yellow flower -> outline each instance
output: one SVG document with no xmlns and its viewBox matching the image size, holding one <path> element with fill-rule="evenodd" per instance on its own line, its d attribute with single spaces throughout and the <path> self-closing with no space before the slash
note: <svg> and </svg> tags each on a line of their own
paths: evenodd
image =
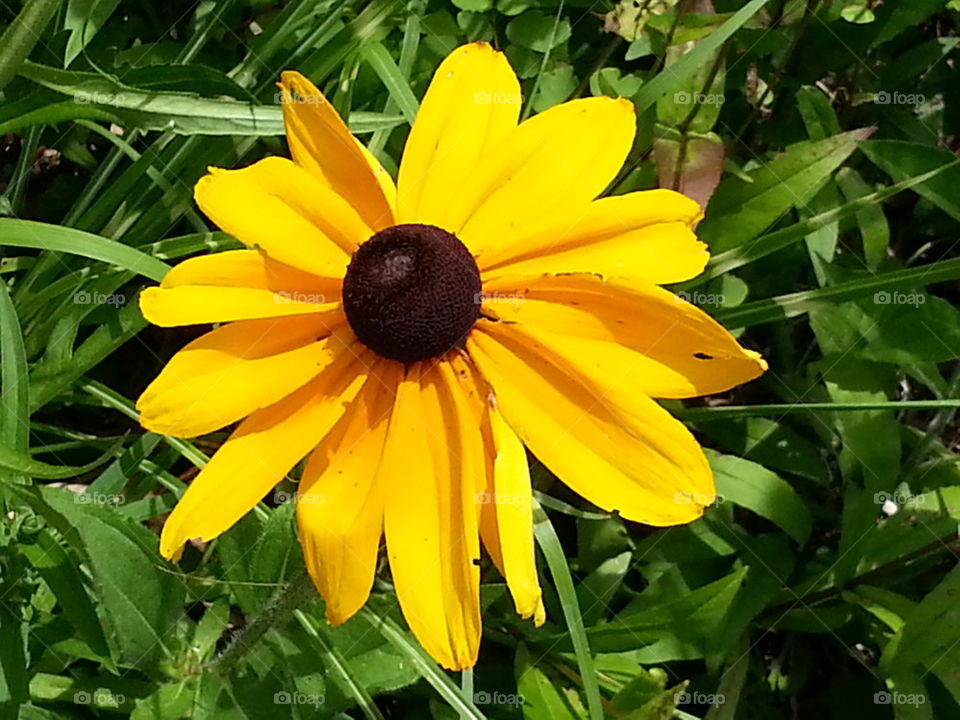
<svg viewBox="0 0 960 720">
<path fill-rule="evenodd" d="M 335 625 L 360 610 L 371 590 L 382 535 L 403 616 L 424 648 L 447 669 L 463 669 L 475 664 L 481 632 L 479 589 L 480 541 L 505 578 L 518 612 L 542 624 L 544 615 L 534 558 L 531 489 L 524 445 L 574 491 L 629 520 L 664 526 L 693 521 L 715 497 L 711 471 L 694 437 L 651 398 L 683 398 L 721 392 L 762 374 L 766 363 L 700 310 L 658 286 L 700 274 L 709 256 L 690 228 L 701 216 L 698 204 L 673 191 L 655 190 L 596 200 L 621 168 L 633 142 L 636 116 L 629 100 L 601 97 L 573 100 L 518 124 L 521 95 L 518 81 L 504 56 L 483 42 L 457 48 L 439 65 L 406 144 L 396 184 L 311 83 L 294 71 L 281 76 L 286 133 L 293 160 L 271 156 L 239 171 L 214 168 L 196 184 L 195 200 L 210 219 L 249 248 L 189 259 L 141 296 L 142 313 L 158 326 L 225 323 L 181 349 L 138 401 L 143 426 L 155 432 L 182 437 L 201 435 L 243 420 L 182 497 L 162 530 L 161 553 L 176 560 L 189 538 L 213 539 L 234 524 L 307 455 L 295 509 L 307 566 Z"/>
</svg>

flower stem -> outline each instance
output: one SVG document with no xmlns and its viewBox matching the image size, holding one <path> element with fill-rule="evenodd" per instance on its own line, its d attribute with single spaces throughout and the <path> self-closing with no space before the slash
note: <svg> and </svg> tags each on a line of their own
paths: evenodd
<svg viewBox="0 0 960 720">
<path fill-rule="evenodd" d="M 265 633 L 272 629 L 282 627 L 292 618 L 294 611 L 306 606 L 319 597 L 308 574 L 304 571 L 279 590 L 255 617 L 234 635 L 224 650 L 209 663 L 209 669 L 222 675 L 227 675 L 234 669 L 238 661 L 253 649 Z"/>
</svg>

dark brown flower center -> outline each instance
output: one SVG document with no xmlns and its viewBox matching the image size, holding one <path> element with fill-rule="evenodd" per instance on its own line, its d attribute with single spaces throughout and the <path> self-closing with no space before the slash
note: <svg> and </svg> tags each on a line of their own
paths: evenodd
<svg viewBox="0 0 960 720">
<path fill-rule="evenodd" d="M 350 262 L 343 284 L 343 303 L 347 318 L 358 339 L 381 356 L 404 362 L 413 362 L 438 356 L 461 344 L 478 317 L 481 289 L 479 270 L 470 252 L 456 236 L 435 226 L 418 224 L 392 226 L 376 234 L 359 248 Z"/>
</svg>

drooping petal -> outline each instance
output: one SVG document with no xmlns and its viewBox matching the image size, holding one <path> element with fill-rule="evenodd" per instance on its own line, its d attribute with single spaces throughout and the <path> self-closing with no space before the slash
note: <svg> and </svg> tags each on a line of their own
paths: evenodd
<svg viewBox="0 0 960 720">
<path fill-rule="evenodd" d="M 631 387 L 657 398 L 685 398 L 722 392 L 760 376 L 768 367 L 760 355 L 739 345 L 730 333 L 708 315 L 679 296 L 653 285 L 629 284 L 617 279 L 604 280 L 587 274 L 527 277 L 525 286 L 496 281 L 484 286 L 489 299 L 485 313 L 522 325 L 588 375 L 596 374 L 609 383 Z"/>
<path fill-rule="evenodd" d="M 489 153 L 490 161 L 479 168 L 464 193 L 478 192 L 481 200 L 477 210 L 471 214 L 457 234 L 481 261 L 487 253 L 499 253 L 504 247 L 515 247 L 522 238 L 536 232 L 536 228 L 558 212 L 568 213 L 584 206 L 598 196 L 614 178 L 629 152 L 635 132 L 635 115 L 633 106 L 628 100 L 596 97 L 575 100 L 551 108 L 523 122 Z"/>
<path fill-rule="evenodd" d="M 458 47 L 440 64 L 424 97 L 404 150 L 399 172 L 398 189 L 398 212 L 401 222 L 433 224 L 456 233 L 480 198 L 464 191 L 481 165 L 495 161 L 489 153 L 517 124 L 522 100 L 518 81 L 504 55 L 482 41 Z"/>
<path fill-rule="evenodd" d="M 712 474 L 700 448 L 688 430 L 653 401 L 638 395 L 632 408 L 617 407 L 576 376 L 562 370 L 556 357 L 545 348 L 520 344 L 505 323 L 484 323 L 468 336 L 467 349 L 486 381 L 493 386 L 497 406 L 510 426 L 538 458 L 575 491 L 605 510 L 618 512 L 623 518 L 658 526 L 680 524 L 696 519 L 715 498 Z"/>
<path fill-rule="evenodd" d="M 210 173 L 199 180 L 194 190 L 195 200 L 204 213 L 223 230 L 250 247 L 258 247 L 273 259 L 321 277 L 338 278 L 343 276 L 352 251 L 373 233 L 347 201 L 295 163 L 281 157 L 268 157 L 243 169 L 229 170 L 210 168 Z"/>
<path fill-rule="evenodd" d="M 345 622 L 363 606 L 369 595 L 376 571 L 378 548 L 383 529 L 384 487 L 376 480 L 387 432 L 388 423 L 402 368 L 399 363 L 380 358 L 370 370 L 370 375 L 359 394 L 347 409 L 345 416 L 312 454 L 304 470 L 297 498 L 297 520 L 307 568 L 325 602 L 327 620 L 336 626 Z"/>
<path fill-rule="evenodd" d="M 331 323 L 341 316 L 342 310 L 339 298 L 328 303 L 326 295 L 299 295 L 256 288 L 204 286 L 203 285 L 178 287 L 167 289 L 155 287 L 145 289 L 141 294 L 139 301 L 141 312 L 148 321 L 156 325 L 166 327 L 292 316 L 316 315 Z"/>
<path fill-rule="evenodd" d="M 445 361 L 433 368 L 422 362 L 410 367 L 400 385 L 391 419 L 379 479 L 386 491 L 385 532 L 390 565 L 400 605 L 408 624 L 424 648 L 446 669 L 457 670 L 471 667 L 476 661 L 481 632 L 479 601 L 479 544 L 475 500 L 476 488 L 483 488 L 483 452 L 481 436 Z"/>
<path fill-rule="evenodd" d="M 343 327 L 346 321 L 341 312 L 331 318 L 314 315 L 241 321 L 222 326 L 198 338 L 176 353 L 157 378 L 148 386 L 137 402 L 141 424 L 149 431 L 179 437 L 193 437 L 217 430 L 285 397 L 310 381 L 326 369 L 341 353 L 343 340 L 330 336 L 332 328 Z"/>
<path fill-rule="evenodd" d="M 509 427 L 495 407 L 491 407 L 490 416 L 496 453 L 494 472 L 495 486 L 495 504 L 504 574 L 519 614 L 525 618 L 533 617 L 537 626 L 542 625 L 546 617 L 536 569 L 533 532 L 532 489 L 525 449 L 514 431 Z"/>
<path fill-rule="evenodd" d="M 531 235 L 518 240 L 515 246 L 500 248 L 499 252 L 481 257 L 481 269 L 485 278 L 509 276 L 519 277 L 551 273 L 585 272 L 624 277 L 657 284 L 680 282 L 699 275 L 709 258 L 706 245 L 697 240 L 690 226 L 702 215 L 696 202 L 670 190 L 653 190 L 599 199 L 577 210 L 576 214 L 561 211 L 554 215 L 552 224 L 537 226 Z"/>
<path fill-rule="evenodd" d="M 354 342 L 344 347 L 335 361 L 312 382 L 273 405 L 251 414 L 225 442 L 192 482 L 165 523 L 160 539 L 160 552 L 166 558 L 178 557 L 184 543 L 191 538 L 212 539 L 230 527 L 247 512 L 326 435 L 344 413 L 344 404 L 353 399 L 367 377 L 367 366 L 371 364 L 370 353 Z"/>
<path fill-rule="evenodd" d="M 334 108 L 323 95 L 307 78 L 295 71 L 287 71 L 281 74 L 280 86 L 287 140 L 294 160 L 334 192 L 346 200 L 375 232 L 394 224 L 394 208 L 396 193 L 393 181 L 377 160 L 356 140 Z"/>
<path fill-rule="evenodd" d="M 476 497 L 480 510 L 479 517 L 481 538 L 495 565 L 506 580 L 518 614 L 525 618 L 533 617 L 537 627 L 544 623 L 545 617 L 535 560 L 532 512 L 532 487 L 525 450 L 520 440 L 504 421 L 496 407 L 490 390 L 464 356 L 454 356 L 450 363 L 470 404 L 476 424 L 480 427 L 484 439 L 486 466 L 485 485 Z"/>
</svg>

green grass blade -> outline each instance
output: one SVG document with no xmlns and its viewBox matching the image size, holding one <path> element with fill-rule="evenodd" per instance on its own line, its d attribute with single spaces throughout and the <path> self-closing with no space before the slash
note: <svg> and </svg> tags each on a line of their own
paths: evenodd
<svg viewBox="0 0 960 720">
<path fill-rule="evenodd" d="M 459 688 L 437 665 L 435 661 L 390 618 L 379 616 L 365 606 L 358 614 L 363 617 L 389 641 L 395 648 L 412 661 L 425 679 L 461 717 L 481 720 L 485 717 L 475 706 L 464 701 Z"/>
<path fill-rule="evenodd" d="M 659 99 L 684 82 L 701 68 L 704 63 L 738 30 L 748 22 L 770 0 L 752 0 L 701 42 L 697 46 L 669 68 L 664 70 L 641 88 L 634 98 L 634 102 L 638 115 L 655 104 Z"/>
<path fill-rule="evenodd" d="M 560 600 L 578 664 L 591 720 L 603 720 L 603 712 L 599 687 L 593 658 L 589 646 L 575 588 L 566 557 L 555 530 L 546 513 L 537 505 L 534 512 L 534 528 L 535 536 L 549 568 Z"/>
<path fill-rule="evenodd" d="M 21 11 L 0 37 L 0 90 L 3 90 L 16 75 L 33 48 L 40 40 L 45 29 L 60 5 L 60 0 L 28 0 Z"/>
<path fill-rule="evenodd" d="M 419 108 L 419 104 L 401 70 L 383 45 L 379 43 L 371 43 L 361 48 L 361 54 L 364 59 L 378 75 L 407 122 L 412 125 Z"/>
<path fill-rule="evenodd" d="M 860 298 L 877 292 L 913 289 L 942 282 L 960 279 L 960 257 L 949 260 L 874 276 L 819 289 L 794 293 L 743 304 L 739 307 L 719 310 L 715 317 L 730 328 L 742 328 L 806 314 L 813 310 Z"/>
<path fill-rule="evenodd" d="M 160 260 L 121 243 L 76 229 L 33 221 L 0 218 L 0 245 L 5 245 L 66 253 L 101 261 L 159 282 L 169 270 L 169 266 Z"/>
</svg>

